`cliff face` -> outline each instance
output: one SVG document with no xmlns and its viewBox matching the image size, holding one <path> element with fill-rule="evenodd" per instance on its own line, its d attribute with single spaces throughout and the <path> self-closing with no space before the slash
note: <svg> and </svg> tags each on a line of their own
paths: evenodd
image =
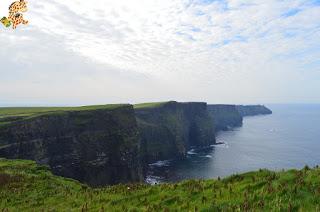
<svg viewBox="0 0 320 212">
<path fill-rule="evenodd" d="M 146 161 L 150 162 L 158 160 L 163 160 L 178 157 L 182 158 L 186 156 L 187 152 L 192 146 L 205 147 L 215 143 L 215 136 L 214 127 L 210 117 L 209 116 L 207 110 L 207 103 L 187 103 L 169 102 L 154 107 L 138 108 L 135 111 L 137 121 L 141 135 L 141 144 L 143 148 L 143 154 Z"/>
<path fill-rule="evenodd" d="M 53 111 L 49 108 L 13 108 L 5 110 L 0 109 L 0 157 L 12 159 L 25 159 L 34 160 L 38 163 L 49 165 L 54 174 L 75 179 L 93 186 L 143 181 L 146 163 L 158 160 L 164 160 L 174 158 L 184 158 L 191 147 L 207 147 L 215 143 L 215 131 L 225 130 L 242 125 L 242 116 L 265 114 L 273 113 L 263 106 L 208 105 L 204 103 L 189 103 L 167 102 L 165 103 L 157 103 L 143 104 L 138 106 L 124 105 L 115 107 L 95 106 L 69 109 L 57 108 Z M 13 112 L 17 116 L 11 116 Z"/>
<path fill-rule="evenodd" d="M 34 160 L 41 164 L 46 164 L 50 166 L 54 174 L 79 180 L 94 186 L 109 184 L 114 184 L 124 182 L 135 182 L 143 180 L 142 168 L 141 168 L 139 155 L 140 147 L 138 130 L 132 106 L 128 105 L 113 109 L 105 109 L 82 111 L 65 111 L 42 115 L 0 127 L 0 157 L 15 159 L 17 158 Z"/>
<path fill-rule="evenodd" d="M 248 116 L 263 115 L 272 114 L 272 111 L 266 107 L 262 105 L 247 105 L 249 106 L 238 105 L 236 107 L 239 112 L 243 117 Z"/>
<path fill-rule="evenodd" d="M 228 130 L 229 128 L 242 126 L 243 120 L 242 116 L 240 114 L 237 109 L 235 105 L 208 105 L 207 108 L 208 108 L 208 112 L 210 115 L 212 119 L 215 126 L 215 132 Z"/>
</svg>

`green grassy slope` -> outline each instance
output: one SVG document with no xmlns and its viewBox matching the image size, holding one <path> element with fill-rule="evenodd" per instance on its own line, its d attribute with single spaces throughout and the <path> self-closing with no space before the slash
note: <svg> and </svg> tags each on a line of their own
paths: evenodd
<svg viewBox="0 0 320 212">
<path fill-rule="evenodd" d="M 190 180 L 175 184 L 166 184 L 154 186 L 146 185 L 121 185 L 97 189 L 90 188 L 75 181 L 52 175 L 45 167 L 37 166 L 34 162 L 17 160 L 13 161 L 1 159 L 0 164 L 0 210 L 19 211 L 140 211 L 260 211 L 314 211 L 319 210 L 320 198 L 320 169 L 316 168 L 311 170 L 307 168 L 300 171 L 293 170 L 277 173 L 265 170 L 232 176 L 221 180 Z"/>
<path fill-rule="evenodd" d="M 138 109 L 151 108 L 159 107 L 164 105 L 169 102 L 154 102 L 152 103 L 144 103 L 136 104 L 134 105 L 134 109 Z"/>
<path fill-rule="evenodd" d="M 115 109 L 123 106 L 127 106 L 124 104 L 112 104 L 108 105 L 97 105 L 93 106 L 71 107 L 0 107 L 0 125 L 10 123 L 14 121 L 22 120 L 28 118 L 46 114 L 57 113 L 57 112 L 76 111 L 96 110 L 101 109 Z"/>
</svg>

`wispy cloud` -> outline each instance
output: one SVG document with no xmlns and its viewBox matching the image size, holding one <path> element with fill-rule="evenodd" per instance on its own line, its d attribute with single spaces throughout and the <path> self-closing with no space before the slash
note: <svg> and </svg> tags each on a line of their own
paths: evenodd
<svg viewBox="0 0 320 212">
<path fill-rule="evenodd" d="M 159 84 L 153 88 L 146 88 L 157 93 L 159 98 L 180 98 L 184 99 L 232 102 L 247 101 L 306 101 L 320 101 L 320 95 L 294 96 L 294 86 L 299 83 L 301 73 L 306 74 L 305 81 L 315 73 L 319 73 L 318 59 L 320 55 L 320 6 L 318 1 L 296 0 L 277 1 L 247 0 L 96 0 L 89 1 L 75 0 L 70 1 L 52 0 L 30 1 L 30 9 L 26 17 L 31 20 L 29 27 L 21 27 L 16 32 L 1 30 L 0 51 L 2 64 L 0 84 L 11 87 L 4 79 L 19 80 L 19 83 L 29 85 L 33 79 L 40 83 L 50 79 L 63 81 L 60 85 L 69 91 L 68 78 L 75 79 L 73 86 L 83 85 L 76 79 L 88 80 L 93 71 L 97 77 L 88 84 L 92 83 L 91 92 L 98 90 L 97 83 L 120 84 L 123 80 L 123 76 L 138 76 L 133 80 L 124 81 L 132 85 L 130 90 L 112 94 L 122 96 L 113 100 L 142 100 L 141 96 L 146 95 L 146 101 L 150 99 L 142 88 L 147 79 L 153 79 Z M 110 71 L 121 74 L 111 80 L 107 80 Z M 169 93 L 160 90 L 163 85 L 171 91 L 177 88 L 177 92 Z M 306 88 L 306 92 L 316 88 L 320 89 L 318 85 L 312 84 Z M 50 90 L 55 88 L 43 84 L 37 87 L 46 87 Z M 10 97 L 11 93 L 7 91 L 0 94 Z M 74 92 L 65 92 L 70 96 Z M 18 98 L 20 89 L 15 94 Z M 107 89 L 103 85 L 100 89 Z M 280 88 L 284 92 L 277 92 Z M 104 95 L 97 95 L 97 99 Z M 31 85 L 30 92 L 34 89 Z M 78 99 L 82 99 L 80 93 Z M 289 84 L 285 81 L 290 80 Z"/>
</svg>

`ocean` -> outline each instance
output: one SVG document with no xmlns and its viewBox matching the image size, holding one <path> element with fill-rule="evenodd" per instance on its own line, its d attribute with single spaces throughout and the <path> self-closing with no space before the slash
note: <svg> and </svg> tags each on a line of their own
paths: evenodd
<svg viewBox="0 0 320 212">
<path fill-rule="evenodd" d="M 273 115 L 264 115 L 244 118 L 243 126 L 229 131 L 219 132 L 217 135 L 217 142 L 221 142 L 225 144 L 213 146 L 207 149 L 193 149 L 188 152 L 188 157 L 184 160 L 176 160 L 160 161 L 149 165 L 149 171 L 146 181 L 151 184 L 165 182 L 175 182 L 187 179 L 206 179 L 229 176 L 229 175 L 262 169 L 264 168 L 272 170 L 293 169 L 291 168 L 300 169 L 307 165 L 311 167 L 316 165 L 320 165 L 320 105 L 313 105 L 294 104 L 290 105 L 266 105 L 273 111 Z"/>
</svg>

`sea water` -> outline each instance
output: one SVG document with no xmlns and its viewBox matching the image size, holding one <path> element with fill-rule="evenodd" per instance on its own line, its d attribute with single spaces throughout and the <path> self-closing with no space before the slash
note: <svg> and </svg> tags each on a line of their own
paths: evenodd
<svg viewBox="0 0 320 212">
<path fill-rule="evenodd" d="M 227 176 L 232 174 L 258 170 L 261 168 L 266 168 L 272 170 L 278 170 L 295 168 L 300 169 L 307 165 L 311 167 L 316 165 L 320 165 L 320 105 L 266 105 L 273 111 L 273 115 L 264 115 L 244 118 L 244 122 L 242 127 L 223 132 L 217 133 L 217 142 L 221 142 L 224 144 L 214 145 L 210 148 L 204 149 L 193 149 L 188 152 L 188 157 L 184 160 L 171 160 L 150 164 L 147 179 L 148 183 L 174 182 L 186 179 L 207 179 Z"/>
</svg>

